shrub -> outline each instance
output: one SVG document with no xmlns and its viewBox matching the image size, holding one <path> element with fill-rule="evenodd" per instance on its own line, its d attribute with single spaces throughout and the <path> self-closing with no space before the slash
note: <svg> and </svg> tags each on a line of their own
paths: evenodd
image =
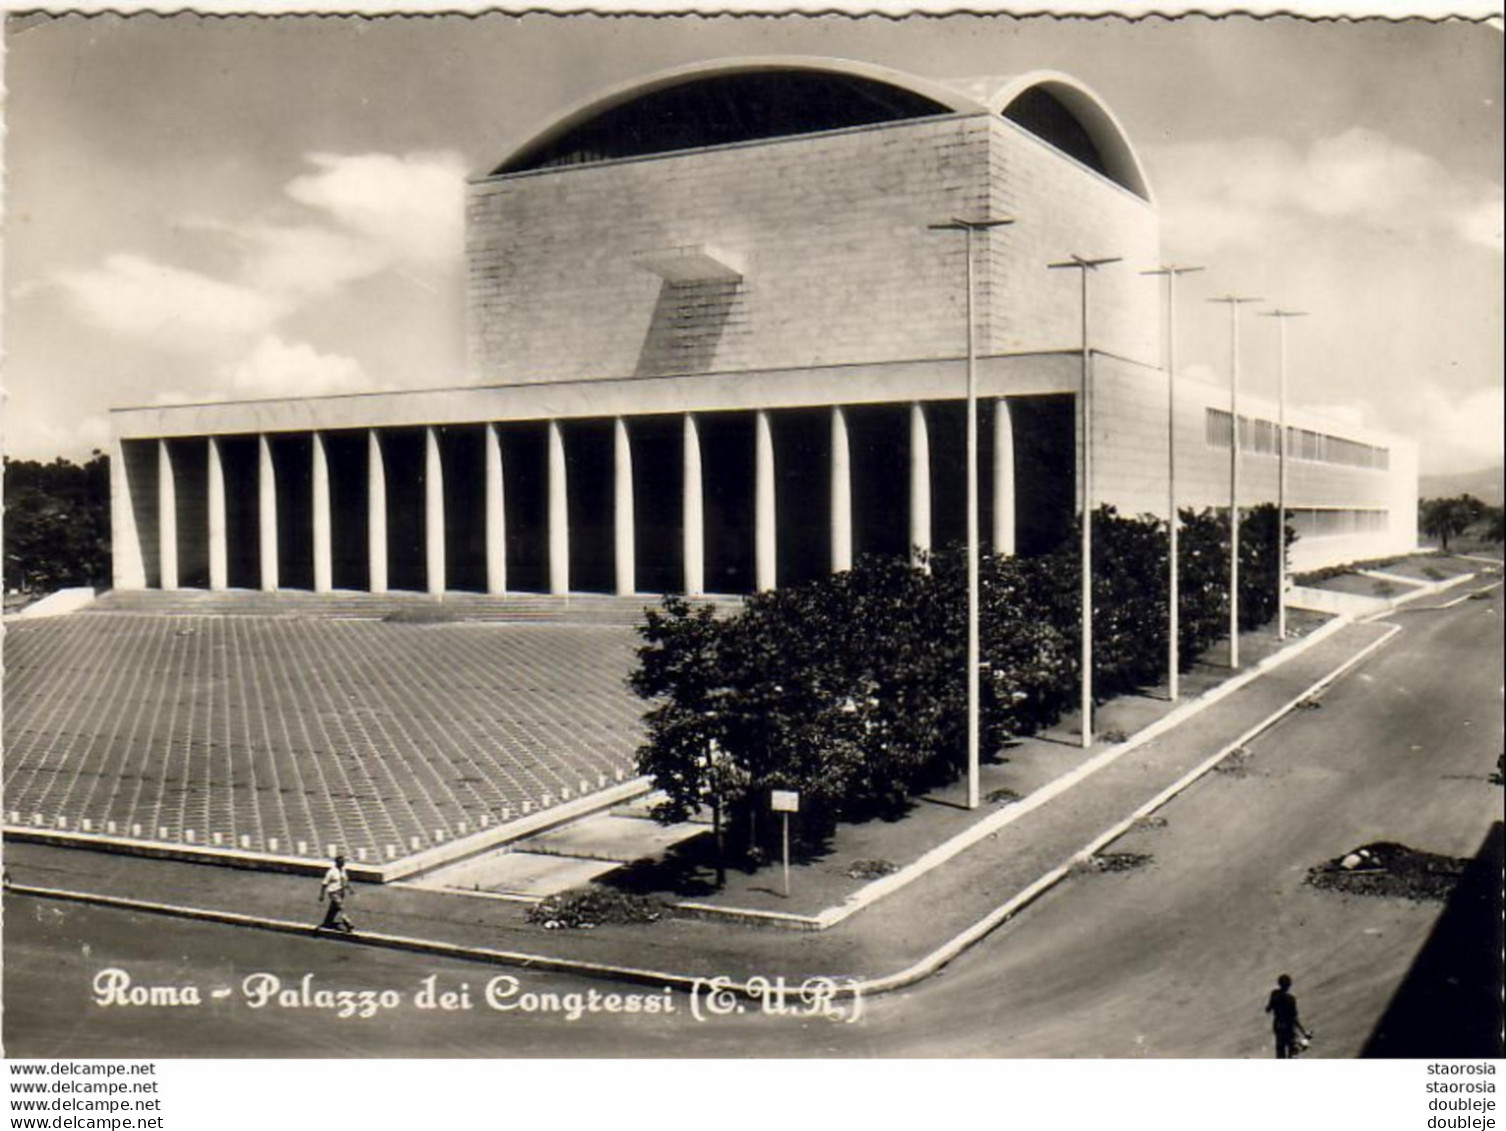
<svg viewBox="0 0 1506 1131">
<path fill-rule="evenodd" d="M 890 861 L 881 859 L 865 859 L 856 861 L 845 871 L 848 877 L 861 880 L 870 880 L 880 878 L 891 874 L 897 871 L 899 867 Z"/>
<path fill-rule="evenodd" d="M 665 901 L 656 897 L 633 894 L 593 885 L 587 885 L 551 895 L 532 907 L 527 916 L 529 922 L 540 924 L 550 929 L 575 928 L 589 929 L 602 924 L 651 923 L 665 917 L 669 909 Z"/>
</svg>

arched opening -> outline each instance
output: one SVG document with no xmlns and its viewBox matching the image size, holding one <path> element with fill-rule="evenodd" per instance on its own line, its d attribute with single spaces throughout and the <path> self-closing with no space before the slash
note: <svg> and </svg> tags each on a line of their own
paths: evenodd
<svg viewBox="0 0 1506 1131">
<path fill-rule="evenodd" d="M 1002 115 L 1054 148 L 1145 200 L 1150 200 L 1149 188 L 1136 160 L 1116 122 L 1091 94 L 1065 80 L 1035 82 L 1010 99 L 1002 110 Z"/>
<path fill-rule="evenodd" d="M 698 77 L 648 91 L 607 107 L 562 130 L 551 130 L 527 145 L 492 172 L 497 175 L 806 134 L 951 113 L 951 107 L 915 91 L 887 82 L 843 72 L 788 67 L 734 71 Z"/>
</svg>

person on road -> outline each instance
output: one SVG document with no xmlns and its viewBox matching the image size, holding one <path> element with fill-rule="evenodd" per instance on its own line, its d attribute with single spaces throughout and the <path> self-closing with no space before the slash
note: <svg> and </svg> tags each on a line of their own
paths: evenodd
<svg viewBox="0 0 1506 1131">
<path fill-rule="evenodd" d="M 351 883 L 345 867 L 345 856 L 337 854 L 332 865 L 325 874 L 320 891 L 320 902 L 327 901 L 326 913 L 319 929 L 351 933 L 356 929 L 343 909 L 351 891 Z"/>
<path fill-rule="evenodd" d="M 1311 1040 L 1311 1034 L 1300 1022 L 1296 997 L 1290 992 L 1293 981 L 1289 975 L 1283 974 L 1278 977 L 1277 987 L 1271 991 L 1264 1011 L 1271 1014 L 1275 1044 L 1275 1056 L 1279 1059 L 1294 1058 L 1301 1049 L 1297 1039 L 1299 1032 L 1305 1040 Z"/>
</svg>

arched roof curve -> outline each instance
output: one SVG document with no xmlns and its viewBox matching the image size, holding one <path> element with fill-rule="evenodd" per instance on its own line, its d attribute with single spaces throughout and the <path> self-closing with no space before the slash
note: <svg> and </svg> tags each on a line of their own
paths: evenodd
<svg viewBox="0 0 1506 1131">
<path fill-rule="evenodd" d="M 1009 108 L 1023 96 L 1033 91 L 1040 91 L 1051 96 L 1065 108 L 1086 132 L 1102 158 L 1107 176 L 1149 202 L 1155 201 L 1149 180 L 1124 128 L 1107 104 L 1087 85 L 1067 74 L 1053 70 L 1036 70 L 1016 76 L 989 81 L 990 90 L 978 90 L 977 95 L 992 114 L 1008 116 Z"/>
<path fill-rule="evenodd" d="M 637 106 L 647 106 L 681 88 L 722 86 L 724 94 L 734 98 L 759 76 L 809 76 L 812 81 L 846 82 L 889 105 L 863 107 L 869 122 L 942 115 L 1010 115 L 1011 106 L 1045 95 L 1063 108 L 1090 143 L 1100 172 L 1147 201 L 1154 200 L 1147 176 L 1118 119 L 1095 92 L 1071 76 L 1055 70 L 1036 70 L 1016 76 L 950 81 L 932 80 L 875 64 L 833 57 L 770 55 L 715 60 L 677 67 L 622 83 L 586 98 L 563 113 L 553 116 L 492 171 L 492 175 L 526 171 L 551 165 L 667 151 L 718 143 L 718 139 L 647 143 L 636 151 L 592 153 L 592 145 L 605 137 L 616 141 L 611 127 Z M 836 127 L 839 123 L 750 133 L 749 138 L 780 136 Z M 593 140 L 593 126 L 603 132 Z M 1056 141 L 1035 129 L 1050 144 Z"/>
<path fill-rule="evenodd" d="M 985 104 L 947 85 L 876 64 L 831 57 L 770 55 L 715 60 L 673 68 L 617 85 L 587 97 L 537 130 L 493 170 L 493 175 L 533 167 L 532 161 L 557 143 L 613 111 L 650 96 L 679 87 L 711 80 L 780 72 L 802 72 L 817 76 L 844 77 L 888 88 L 934 105 L 933 114 L 976 114 L 988 112 Z"/>
</svg>

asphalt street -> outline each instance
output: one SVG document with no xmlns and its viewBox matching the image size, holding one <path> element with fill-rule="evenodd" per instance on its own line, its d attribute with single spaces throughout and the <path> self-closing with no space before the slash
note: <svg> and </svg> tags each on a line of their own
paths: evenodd
<svg viewBox="0 0 1506 1131">
<path fill-rule="evenodd" d="M 857 1019 L 805 1015 L 793 999 L 781 1015 L 745 1003 L 744 1012 L 697 1017 L 686 994 L 672 995 L 673 1012 L 649 1012 L 650 989 L 417 956 L 21 897 L 5 899 L 5 1043 L 8 1056 L 919 1056 L 1268 1057 L 1271 1036 L 1261 1007 L 1277 973 L 1292 973 L 1305 1022 L 1318 1033 L 1314 1056 L 1353 1057 L 1362 1050 L 1438 921 L 1442 905 L 1320 892 L 1305 883 L 1307 869 L 1368 842 L 1388 840 L 1455 856 L 1474 856 L 1501 809 L 1501 789 L 1489 783 L 1503 731 L 1501 614 L 1497 597 L 1394 614 L 1401 633 L 1325 692 L 1317 709 L 1295 711 L 1220 772 L 1211 773 L 1110 849 L 1150 856 L 1132 871 L 1076 874 L 928 982 L 865 1002 Z M 109 967 L 128 971 L 134 986 L 196 986 L 201 1005 L 95 1004 L 96 978 Z M 298 985 L 306 973 L 312 989 L 393 990 L 397 1004 L 351 1018 L 303 1001 Z M 270 972 L 293 996 L 253 1009 L 245 979 Z M 431 976 L 435 990 L 467 994 L 470 1008 L 420 1008 L 416 996 Z M 641 995 L 636 1013 L 605 1013 L 607 994 Z M 499 975 L 502 1006 L 488 1004 L 484 987 Z"/>
</svg>

